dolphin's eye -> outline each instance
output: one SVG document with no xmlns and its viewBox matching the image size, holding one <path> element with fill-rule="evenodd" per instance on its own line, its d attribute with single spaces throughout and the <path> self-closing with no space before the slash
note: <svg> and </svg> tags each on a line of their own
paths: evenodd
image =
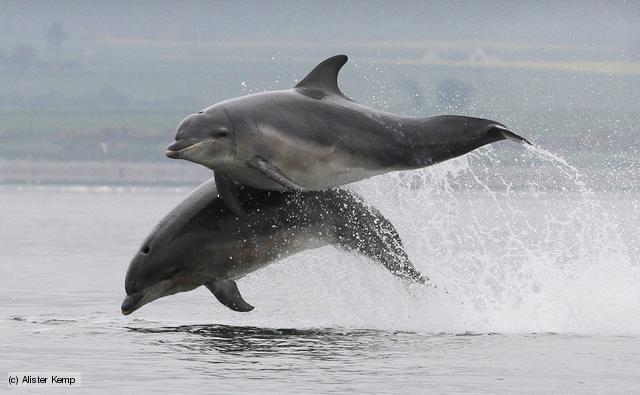
<svg viewBox="0 0 640 395">
<path fill-rule="evenodd" d="M 150 252 L 150 247 L 148 246 L 144 246 L 141 251 L 142 253 L 146 255 L 147 254 Z"/>
<path fill-rule="evenodd" d="M 202 114 L 205 112 L 202 110 L 198 112 L 198 114 Z"/>
<path fill-rule="evenodd" d="M 222 130 L 217 130 L 212 133 L 212 137 L 216 138 L 220 138 L 225 137 L 228 135 L 228 131 Z"/>
</svg>

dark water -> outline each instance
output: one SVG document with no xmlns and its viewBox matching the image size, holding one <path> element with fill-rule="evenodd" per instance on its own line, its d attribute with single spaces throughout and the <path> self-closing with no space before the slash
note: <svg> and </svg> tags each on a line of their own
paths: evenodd
<svg viewBox="0 0 640 395">
<path fill-rule="evenodd" d="M 573 169 L 556 162 L 535 162 L 537 156 L 523 154 L 524 168 L 552 163 L 552 178 L 526 180 L 525 187 L 511 188 L 520 177 L 496 176 L 501 167 L 482 163 L 493 154 L 489 152 L 418 173 L 386 176 L 353 186 L 395 223 L 414 262 L 438 287 L 406 287 L 387 272 L 364 259 L 329 247 L 302 253 L 272 265 L 239 281 L 244 297 L 257 308 L 251 313 L 235 313 L 221 306 L 204 288 L 158 300 L 127 317 L 120 315 L 124 275 L 129 260 L 153 225 L 188 193 L 189 189 L 49 186 L 33 187 L 5 186 L 0 188 L 0 274 L 4 280 L 0 293 L 1 366 L 5 372 L 82 372 L 82 392 L 306 392 L 632 392 L 640 387 L 640 277 L 638 223 L 640 216 L 640 193 L 627 189 L 600 191 L 589 187 L 589 173 L 582 178 Z"/>
<path fill-rule="evenodd" d="M 403 331 L 340 328 L 284 329 L 207 324 L 162 326 L 167 323 L 136 320 L 124 326 L 116 322 L 101 322 L 85 317 L 83 322 L 72 320 L 35 322 L 26 320 L 9 328 L 21 329 L 22 334 L 4 347 L 12 364 L 27 369 L 64 368 L 82 371 L 83 391 L 159 391 L 208 393 L 231 392 L 392 392 L 454 391 L 459 392 L 515 392 L 554 391 L 625 392 L 637 386 L 640 363 L 640 341 L 637 337 L 554 334 L 507 335 L 503 334 L 462 335 L 437 334 Z"/>
</svg>

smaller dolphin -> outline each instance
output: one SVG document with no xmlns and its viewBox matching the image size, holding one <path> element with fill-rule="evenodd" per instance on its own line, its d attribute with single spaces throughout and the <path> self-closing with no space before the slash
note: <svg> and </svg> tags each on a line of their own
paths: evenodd
<svg viewBox="0 0 640 395">
<path fill-rule="evenodd" d="M 487 144 L 506 139 L 524 143 L 528 141 L 512 132 L 501 123 L 486 119 L 449 115 L 424 118 L 411 118 L 375 110 L 355 102 L 343 94 L 338 86 L 338 73 L 347 60 L 346 55 L 337 55 L 323 61 L 292 89 L 258 93 L 221 102 L 185 118 L 177 128 L 176 141 L 167 148 L 166 155 L 171 158 L 184 159 L 201 164 L 213 170 L 221 198 L 238 215 L 245 215 L 237 199 L 236 183 L 260 189 L 305 191 L 330 189 L 387 172 L 423 168 L 465 154 Z"/>
<path fill-rule="evenodd" d="M 125 278 L 126 296 L 121 306 L 122 313 L 127 315 L 153 300 L 176 293 L 190 291 L 204 284 L 222 304 L 235 311 L 246 312 L 254 308 L 242 298 L 235 281 L 279 259 L 301 251 L 330 244 L 362 254 L 383 265 L 395 275 L 410 282 L 425 283 L 426 279 L 415 269 L 404 250 L 402 243 L 393 225 L 381 214 L 348 191 L 337 189 L 321 192 L 294 193 L 257 190 L 246 187 L 239 187 L 238 196 L 250 215 L 240 218 L 234 215 L 218 197 L 214 180 L 209 180 L 195 190 L 163 219 L 146 239 L 130 263 Z"/>
</svg>

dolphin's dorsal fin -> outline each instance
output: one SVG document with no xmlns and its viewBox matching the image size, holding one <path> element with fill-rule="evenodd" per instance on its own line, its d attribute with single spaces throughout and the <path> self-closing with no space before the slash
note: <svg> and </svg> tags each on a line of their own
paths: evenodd
<svg viewBox="0 0 640 395">
<path fill-rule="evenodd" d="M 347 62 L 348 58 L 346 55 L 336 55 L 321 62 L 298 83 L 294 88 L 306 88 L 317 89 L 326 92 L 344 96 L 338 87 L 338 83 L 337 81 L 339 72 L 343 65 Z"/>
</svg>

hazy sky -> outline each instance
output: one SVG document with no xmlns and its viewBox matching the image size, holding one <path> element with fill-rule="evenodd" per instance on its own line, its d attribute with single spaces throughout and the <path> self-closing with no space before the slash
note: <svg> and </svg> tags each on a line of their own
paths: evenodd
<svg viewBox="0 0 640 395">
<path fill-rule="evenodd" d="M 515 40 L 591 44 L 634 44 L 640 35 L 640 1 L 516 1 L 494 0 L 490 1 L 293 1 L 250 1 L 238 2 L 184 1 L 177 7 L 174 1 L 4 1 L 0 2 L 0 33 L 3 42 L 30 39 L 41 36 L 53 20 L 58 20 L 81 37 L 124 36 L 171 39 L 200 40 L 238 40 L 291 39 L 315 41 L 338 40 L 405 40 L 423 37 L 445 39 Z"/>
<path fill-rule="evenodd" d="M 493 118 L 532 132 L 531 138 L 542 135 L 566 139 L 562 144 L 575 147 L 572 135 L 608 143 L 610 135 L 625 143 L 636 128 L 635 116 L 640 93 L 640 1 L 524 1 L 502 0 L 480 1 L 181 1 L 0 1 L 0 133 L 12 134 L 11 144 L 0 144 L 0 155 L 17 156 L 57 153 L 65 157 L 94 156 L 95 152 L 69 146 L 69 133 L 87 137 L 92 148 L 120 133 L 143 138 L 150 157 L 161 153 L 178 122 L 186 115 L 218 101 L 258 91 L 289 88 L 323 58 L 342 52 L 351 59 L 339 76 L 342 90 L 357 101 L 381 109 L 413 116 L 454 113 Z M 68 38 L 57 43 L 47 40 L 47 32 L 55 21 L 62 25 Z M 126 154 L 121 146 L 122 158 L 140 157 L 137 151 Z M 52 139 L 49 146 L 43 146 L 42 133 Z M 155 147 L 147 144 L 151 136 L 157 140 Z"/>
</svg>

